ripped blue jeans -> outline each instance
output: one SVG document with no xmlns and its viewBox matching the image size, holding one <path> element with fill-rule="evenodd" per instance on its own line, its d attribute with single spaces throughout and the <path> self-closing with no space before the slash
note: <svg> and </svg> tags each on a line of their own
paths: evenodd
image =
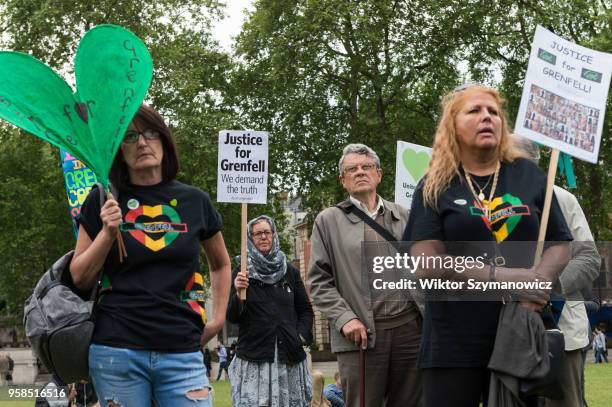
<svg viewBox="0 0 612 407">
<path fill-rule="evenodd" d="M 201 352 L 177 353 L 169 353 L 119 348 L 96 344 L 91 344 L 89 354 L 90 375 L 102 407 L 112 406 L 131 407 L 212 407 L 212 393 L 204 394 L 203 389 L 211 391 Z"/>
</svg>

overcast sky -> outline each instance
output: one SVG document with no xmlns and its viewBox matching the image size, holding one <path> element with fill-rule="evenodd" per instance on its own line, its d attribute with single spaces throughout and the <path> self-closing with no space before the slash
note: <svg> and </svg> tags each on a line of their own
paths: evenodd
<svg viewBox="0 0 612 407">
<path fill-rule="evenodd" d="M 235 36 L 240 32 L 244 18 L 244 8 L 252 9 L 253 0 L 226 0 L 226 18 L 213 26 L 213 35 L 220 43 L 223 48 L 229 51 L 233 45 Z"/>
</svg>

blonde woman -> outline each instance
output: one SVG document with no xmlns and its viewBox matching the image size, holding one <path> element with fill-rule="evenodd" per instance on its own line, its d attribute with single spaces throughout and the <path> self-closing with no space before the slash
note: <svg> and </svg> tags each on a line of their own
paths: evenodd
<svg viewBox="0 0 612 407">
<path fill-rule="evenodd" d="M 436 132 L 431 163 L 425 178 L 417 188 L 403 240 L 415 242 L 411 249 L 412 255 L 440 256 L 448 254 L 456 256 L 483 255 L 482 245 L 472 242 L 489 241 L 505 256 L 506 243 L 512 241 L 537 241 L 540 218 L 544 200 L 546 180 L 544 173 L 533 163 L 521 157 L 510 143 L 507 119 L 503 107 L 504 102 L 495 90 L 476 85 L 459 88 L 447 95 L 442 102 L 442 115 Z M 487 366 L 494 344 L 501 302 L 466 302 L 432 301 L 427 303 L 424 321 L 420 365 L 423 370 L 424 407 L 478 407 L 480 402 L 487 406 L 489 375 Z M 483 266 L 468 268 L 460 275 L 453 270 L 437 269 L 423 269 L 423 276 L 450 279 L 473 278 L 482 281 L 500 281 L 544 279 L 553 280 L 566 264 L 553 258 L 567 258 L 567 245 L 554 245 L 545 250 L 540 267 L 532 268 L 534 252 L 522 252 L 519 259 L 507 259 L 505 267 L 494 261 L 504 256 L 489 254 Z M 546 237 L 546 241 L 567 241 L 572 239 L 557 202 L 553 200 Z M 545 292 L 522 302 L 523 306 L 537 311 L 546 303 Z M 447 245 L 452 241 L 466 244 Z"/>
</svg>

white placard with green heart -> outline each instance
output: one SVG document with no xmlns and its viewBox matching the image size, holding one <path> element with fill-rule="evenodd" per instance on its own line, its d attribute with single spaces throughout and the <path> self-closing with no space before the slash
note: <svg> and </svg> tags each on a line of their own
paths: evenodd
<svg viewBox="0 0 612 407">
<path fill-rule="evenodd" d="M 397 146 L 395 193 L 395 203 L 399 204 L 407 208 L 411 208 L 413 194 L 419 181 L 423 176 L 428 168 L 431 157 L 431 148 L 398 140 Z"/>
</svg>

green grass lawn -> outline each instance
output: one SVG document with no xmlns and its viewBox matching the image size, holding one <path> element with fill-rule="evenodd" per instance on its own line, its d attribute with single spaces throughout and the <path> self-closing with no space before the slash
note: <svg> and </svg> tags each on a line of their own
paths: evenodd
<svg viewBox="0 0 612 407">
<path fill-rule="evenodd" d="M 594 364 L 590 363 L 586 365 L 585 374 L 585 390 L 587 402 L 590 407 L 609 407 L 612 403 L 612 364 Z M 592 356 L 590 353 L 588 356 Z"/>
<path fill-rule="evenodd" d="M 599 364 L 597 365 L 589 363 L 586 368 L 586 387 L 587 401 L 590 407 L 610 407 L 612 398 L 612 364 Z M 214 407 L 231 407 L 230 387 L 228 381 L 212 382 L 214 390 Z M 0 389 L 0 407 L 34 407 L 34 400 L 7 401 L 7 396 L 6 389 Z M 326 378 L 326 384 L 332 382 L 334 378 Z"/>
<path fill-rule="evenodd" d="M 211 383 L 213 387 L 214 396 L 213 397 L 213 407 L 232 407 L 231 398 L 231 391 L 229 382 L 230 381 L 226 380 L 217 382 L 213 381 Z"/>
</svg>

